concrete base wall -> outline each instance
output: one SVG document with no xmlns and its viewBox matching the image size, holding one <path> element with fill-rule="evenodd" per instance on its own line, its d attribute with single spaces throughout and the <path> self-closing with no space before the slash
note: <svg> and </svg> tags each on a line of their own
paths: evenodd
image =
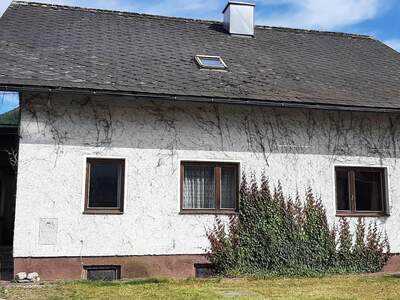
<svg viewBox="0 0 400 300">
<path fill-rule="evenodd" d="M 387 263 L 382 270 L 382 272 L 387 273 L 400 273 L 400 254 L 393 254 L 389 259 Z"/>
<path fill-rule="evenodd" d="M 85 275 L 84 266 L 121 266 L 121 279 L 134 278 L 157 277 L 165 277 L 186 278 L 195 276 L 195 264 L 201 264 L 208 263 L 204 255 L 165 255 L 163 256 L 135 256 L 113 257 L 69 257 L 47 258 L 15 258 L 14 262 L 15 274 L 19 272 L 38 272 L 42 280 L 56 280 L 60 279 L 67 280 L 74 280 L 85 279 Z"/>
</svg>

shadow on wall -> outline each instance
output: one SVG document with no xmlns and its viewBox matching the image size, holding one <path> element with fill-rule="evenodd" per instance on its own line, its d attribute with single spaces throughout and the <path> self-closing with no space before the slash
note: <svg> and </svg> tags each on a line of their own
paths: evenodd
<svg viewBox="0 0 400 300">
<path fill-rule="evenodd" d="M 275 108 L 235 105 L 184 103 L 175 103 L 124 97 L 108 97 L 44 94 L 24 95 L 22 102 L 22 126 L 21 130 L 24 143 L 40 144 L 75 145 L 93 147 L 114 147 L 148 149 L 221 151 L 232 152 L 251 152 L 267 156 L 271 153 L 302 154 L 318 154 L 336 156 L 366 156 L 382 158 L 395 158 L 399 157 L 400 125 L 400 113 L 339 112 L 304 109 Z"/>
<path fill-rule="evenodd" d="M 4 128 L 0 127 L 0 246 L 12 246 L 13 238 L 14 221 L 15 213 L 16 180 L 17 174 L 17 168 L 16 163 L 18 147 L 18 132 L 17 128 Z"/>
</svg>

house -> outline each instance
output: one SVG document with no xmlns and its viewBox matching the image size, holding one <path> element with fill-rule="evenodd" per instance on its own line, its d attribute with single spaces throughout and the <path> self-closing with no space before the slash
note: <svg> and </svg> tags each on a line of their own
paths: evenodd
<svg viewBox="0 0 400 300">
<path fill-rule="evenodd" d="M 226 218 L 239 210 L 238 190 L 241 173 L 258 177 L 264 172 L 273 183 L 281 182 L 286 193 L 303 192 L 309 185 L 321 197 L 331 224 L 344 215 L 356 223 L 357 217 L 365 217 L 367 222 L 377 222 L 381 230 L 386 230 L 394 253 L 400 253 L 400 181 L 400 54 L 371 37 L 351 34 L 302 30 L 254 25 L 254 5 L 230 1 L 224 11 L 224 22 L 196 20 L 14 1 L 0 20 L 0 90 L 20 92 L 19 146 L 15 212 L 13 243 L 5 243 L 13 257 L 14 272 L 38 272 L 43 279 L 71 279 L 103 277 L 190 276 L 203 272 L 207 261 L 204 254 L 209 245 L 205 231 L 213 225 L 216 214 Z M 3 212 L 14 219 L 14 209 L 10 208 Z"/>
</svg>

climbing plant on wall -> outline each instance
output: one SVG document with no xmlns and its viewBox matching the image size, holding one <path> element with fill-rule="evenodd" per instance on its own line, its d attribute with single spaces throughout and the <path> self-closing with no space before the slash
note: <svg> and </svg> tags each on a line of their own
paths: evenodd
<svg viewBox="0 0 400 300">
<path fill-rule="evenodd" d="M 277 186 L 271 191 L 267 178 L 263 175 L 260 187 L 253 176 L 249 184 L 243 175 L 240 191 L 240 210 L 237 216 L 231 217 L 228 224 L 217 218 L 213 227 L 208 233 L 208 238 L 211 246 L 208 256 L 218 274 L 227 275 L 316 275 L 342 273 L 367 272 L 378 272 L 386 262 L 390 252 L 389 244 L 386 235 L 378 231 L 376 223 L 369 225 L 367 230 L 363 218 L 359 219 L 353 236 L 350 229 L 350 222 L 345 218 L 340 219 L 339 225 L 330 227 L 327 221 L 326 211 L 320 200 L 315 197 L 310 187 L 302 200 L 299 194 L 293 199 L 284 195 L 281 184 Z"/>
</svg>

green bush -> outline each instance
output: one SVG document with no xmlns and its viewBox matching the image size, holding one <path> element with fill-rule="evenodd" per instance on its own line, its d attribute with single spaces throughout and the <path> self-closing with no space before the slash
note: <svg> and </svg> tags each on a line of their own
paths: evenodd
<svg viewBox="0 0 400 300">
<path fill-rule="evenodd" d="M 376 224 L 370 224 L 367 231 L 363 218 L 358 219 L 354 237 L 351 233 L 349 221 L 341 217 L 338 227 L 334 226 L 330 228 L 327 221 L 326 212 L 320 200 L 315 198 L 310 187 L 307 191 L 303 201 L 298 194 L 294 200 L 285 196 L 280 183 L 272 192 L 269 184 L 264 175 L 261 179 L 261 186 L 258 187 L 254 176 L 249 183 L 243 175 L 240 191 L 240 210 L 238 216 L 231 217 L 228 225 L 217 217 L 214 226 L 207 234 L 211 246 L 207 256 L 218 274 L 227 275 L 301 275 L 305 276 L 340 273 L 371 272 L 379 271 L 387 261 L 390 251 L 387 237 L 378 232 Z"/>
</svg>

